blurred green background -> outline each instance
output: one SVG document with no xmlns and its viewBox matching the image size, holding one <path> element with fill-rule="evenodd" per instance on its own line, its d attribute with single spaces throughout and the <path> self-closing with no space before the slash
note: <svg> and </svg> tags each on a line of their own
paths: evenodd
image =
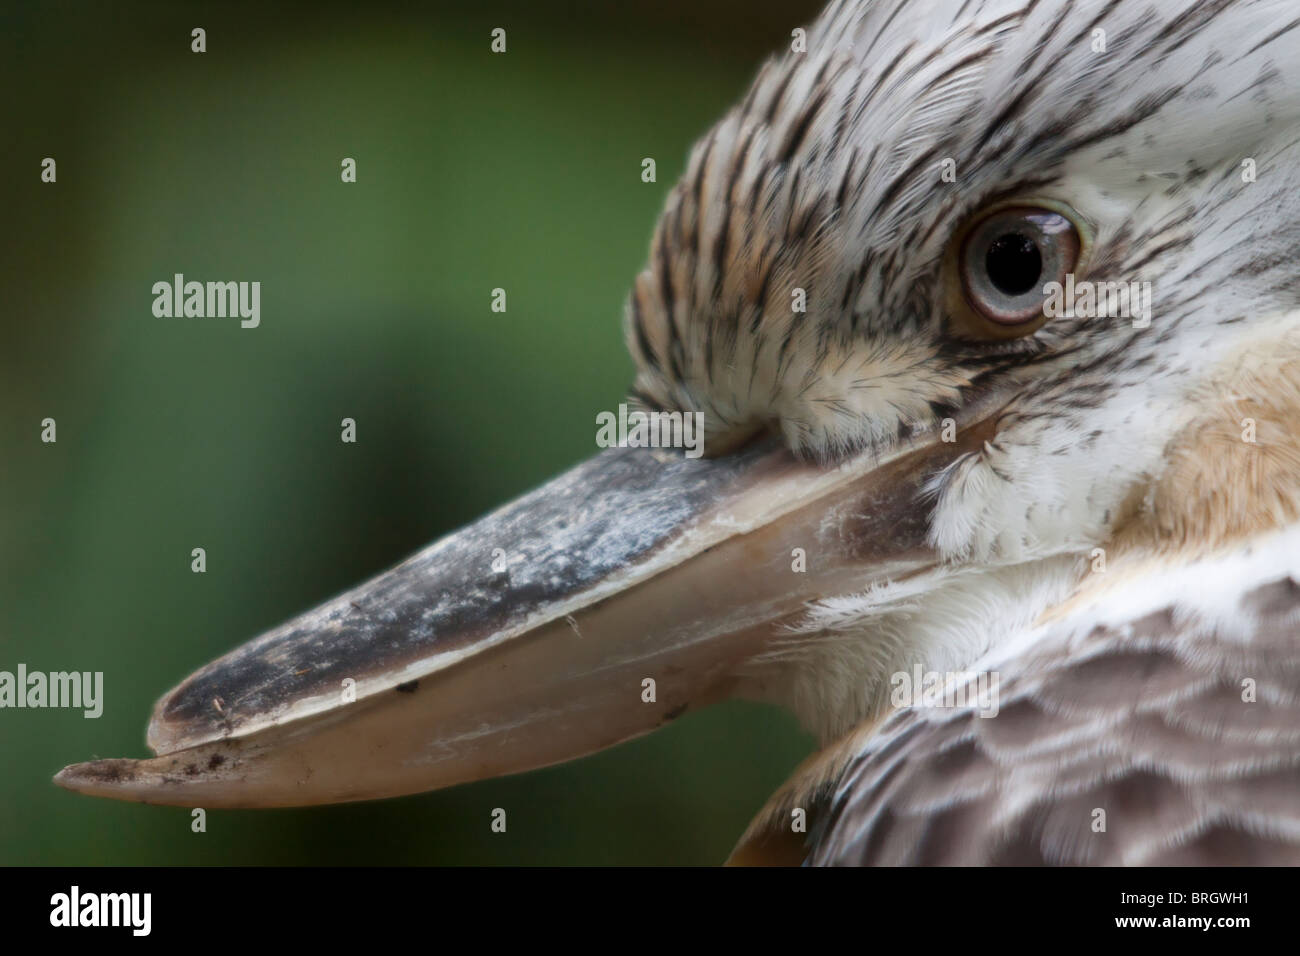
<svg viewBox="0 0 1300 956">
<path fill-rule="evenodd" d="M 0 710 L 0 864 L 456 863 L 717 863 L 811 743 L 785 713 L 740 702 L 689 715 L 656 734 L 564 767 L 394 801 L 302 810 L 210 812 L 207 834 L 191 834 L 189 811 L 92 800 L 54 788 L 49 777 L 64 764 L 97 756 L 144 756 L 143 732 L 154 700 L 198 665 L 382 568 L 593 452 L 595 412 L 616 407 L 632 377 L 619 326 L 625 291 L 642 264 L 655 217 L 693 142 L 744 90 L 761 60 L 815 13 L 817 3 L 733 1 L 336 6 L 11 4 L 0 7 L 0 75 L 5 96 L 0 338 L 0 669 L 104 671 L 106 703 L 98 721 L 69 710 Z M 261 328 L 244 331 L 234 319 L 155 319 L 151 285 L 178 272 L 199 280 L 261 280 Z M 490 833 L 490 808 L 508 808 L 508 834 Z M 339 442 L 341 418 L 358 420 L 358 444 Z M 489 52 L 491 28 L 507 29 L 508 53 Z M 340 183 L 342 157 L 358 160 L 358 183 Z M 190 550 L 207 548 L 207 574 L 190 572 Z M 657 159 L 658 183 L 641 183 L 641 158 Z M 207 53 L 190 53 L 192 27 L 207 29 Z M 40 183 L 40 161 L 56 158 L 58 183 Z M 490 312 L 490 290 L 507 289 L 508 312 Z M 39 441 L 43 418 L 57 419 L 57 444 Z"/>
</svg>

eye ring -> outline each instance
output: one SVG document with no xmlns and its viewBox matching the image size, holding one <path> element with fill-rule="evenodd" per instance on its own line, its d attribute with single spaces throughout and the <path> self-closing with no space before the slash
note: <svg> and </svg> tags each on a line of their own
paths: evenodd
<svg viewBox="0 0 1300 956">
<path fill-rule="evenodd" d="M 1067 274 L 1077 271 L 1085 243 L 1072 217 L 1054 206 L 1025 203 L 1002 205 L 980 216 L 960 235 L 953 258 L 960 291 L 956 311 L 959 315 L 961 331 L 976 338 L 1002 340 L 1030 335 L 1046 322 L 1044 284 L 1064 281 Z"/>
</svg>

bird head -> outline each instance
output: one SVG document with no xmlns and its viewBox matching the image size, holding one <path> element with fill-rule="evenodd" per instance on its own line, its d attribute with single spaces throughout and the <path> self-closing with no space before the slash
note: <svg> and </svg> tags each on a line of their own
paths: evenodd
<svg viewBox="0 0 1300 956">
<path fill-rule="evenodd" d="M 1127 536 L 1211 543 L 1247 526 L 1290 514 L 1272 484 L 1295 468 L 1282 407 L 1292 402 L 1284 368 L 1271 369 L 1278 382 L 1239 380 L 1261 350 L 1282 348 L 1300 301 L 1292 274 L 1300 247 L 1296 121 L 1300 111 L 1300 39 L 1281 5 L 1271 3 L 1163 4 L 1160 10 L 1127 2 L 950 4 L 913 1 L 833 4 L 807 33 L 805 47 L 767 62 L 747 96 L 696 145 L 654 234 L 649 264 L 635 284 L 626 313 L 626 341 L 638 365 L 634 394 L 648 408 L 700 410 L 714 448 L 724 451 L 759 431 L 773 431 L 801 459 L 866 468 L 903 448 L 948 443 L 951 453 L 931 462 L 913 507 L 924 512 L 925 540 L 944 568 L 907 593 L 907 614 L 882 614 L 891 602 L 850 595 L 812 605 L 798 632 L 851 634 L 849 641 L 803 641 L 780 657 L 791 673 L 773 676 L 780 697 L 824 738 L 848 729 L 879 705 L 884 674 L 914 658 L 971 659 L 989 643 L 949 617 L 983 625 L 991 601 L 1036 613 L 1077 581 L 1079 560 L 1126 528 Z M 1276 453 L 1245 488 L 1228 481 L 1233 455 L 1198 453 L 1213 422 L 1231 434 L 1247 419 L 1267 421 Z M 1268 409 L 1241 404 L 1241 389 L 1275 399 Z"/>
<path fill-rule="evenodd" d="M 758 429 L 774 428 L 797 455 L 834 463 L 863 451 L 881 454 L 940 431 L 947 418 L 966 424 L 998 406 L 995 442 L 930 482 L 937 505 L 930 540 L 949 558 L 1014 560 L 1100 539 L 1139 477 L 1156 471 L 1212 361 L 1300 304 L 1291 275 L 1298 250 L 1295 128 L 1300 44 L 1275 3 L 1164 4 L 1161 13 L 1131 2 L 962 4 L 912 1 L 834 4 L 808 32 L 805 49 L 768 62 L 745 99 L 696 145 L 654 234 L 649 266 L 637 279 L 627 312 L 626 339 L 639 367 L 634 392 L 648 407 L 702 411 L 714 447 L 724 451 Z"/>
<path fill-rule="evenodd" d="M 323 803 L 415 792 L 560 762 L 653 730 L 686 710 L 735 694 L 787 705 L 825 741 L 888 709 L 890 675 L 918 663 L 937 669 L 967 665 L 1071 596 L 1096 550 L 1117 541 L 1214 540 L 1240 522 L 1277 520 L 1294 503 L 1267 497 L 1270 478 L 1300 461 L 1290 445 L 1234 485 L 1232 455 L 1208 463 L 1186 451 L 1250 400 L 1263 428 L 1284 428 L 1284 408 L 1300 407 L 1283 365 L 1254 360 L 1289 348 L 1298 300 L 1300 59 L 1297 24 L 1280 2 L 1136 3 L 1131 1 L 834 2 L 694 149 L 653 236 L 648 266 L 635 281 L 624 319 L 639 412 L 669 432 L 702 415 L 705 458 L 649 447 L 614 447 L 370 581 L 207 665 L 158 702 L 148 736 L 157 757 L 76 764 L 56 779 L 74 790 L 127 799 L 215 807 Z M 1287 401 L 1233 392 L 1262 367 Z M 1213 528 L 1202 506 L 1206 494 L 1242 496 Z"/>
</svg>

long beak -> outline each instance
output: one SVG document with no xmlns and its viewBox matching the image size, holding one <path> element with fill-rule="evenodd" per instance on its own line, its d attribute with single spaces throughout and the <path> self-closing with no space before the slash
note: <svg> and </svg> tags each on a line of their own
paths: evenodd
<svg viewBox="0 0 1300 956">
<path fill-rule="evenodd" d="M 650 731 L 686 711 L 727 695 L 736 669 L 801 616 L 808 601 L 853 591 L 934 565 L 925 541 L 928 509 L 920 488 L 933 471 L 983 442 L 978 426 L 951 443 L 913 447 L 883 460 L 858 460 L 830 469 L 800 462 L 770 441 L 723 458 L 691 460 L 645 449 L 610 449 L 421 552 L 397 567 L 211 662 L 158 701 L 146 738 L 156 758 L 98 760 L 66 767 L 54 780 L 81 793 L 152 803 L 212 807 L 269 807 L 352 801 L 413 793 L 564 762 Z"/>
</svg>

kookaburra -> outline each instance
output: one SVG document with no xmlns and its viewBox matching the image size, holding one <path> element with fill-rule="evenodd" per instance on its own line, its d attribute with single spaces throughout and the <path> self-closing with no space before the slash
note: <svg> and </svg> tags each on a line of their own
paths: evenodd
<svg viewBox="0 0 1300 956">
<path fill-rule="evenodd" d="M 626 309 L 626 340 L 638 367 L 631 396 L 647 411 L 703 414 L 705 458 L 637 446 L 607 449 L 552 482 L 203 668 L 159 701 L 147 736 L 155 758 L 74 764 L 56 780 L 88 795 L 209 808 L 317 804 L 411 793 L 557 763 L 650 731 L 688 710 L 732 694 L 788 706 L 823 744 L 758 816 L 734 858 L 839 863 L 1300 863 L 1300 10 L 1292 0 L 840 0 L 762 69 L 747 96 L 700 141 L 670 196 Z"/>
</svg>

